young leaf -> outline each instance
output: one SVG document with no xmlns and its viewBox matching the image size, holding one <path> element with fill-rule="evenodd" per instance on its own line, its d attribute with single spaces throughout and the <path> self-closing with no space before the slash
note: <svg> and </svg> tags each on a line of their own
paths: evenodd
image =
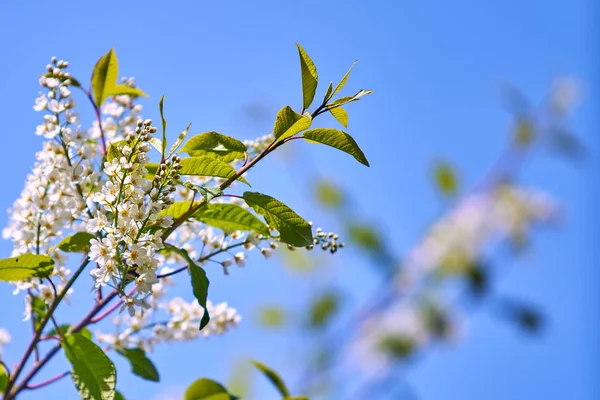
<svg viewBox="0 0 600 400">
<path fill-rule="evenodd" d="M 190 157 L 181 159 L 180 164 L 182 168 L 178 171 L 180 175 L 207 176 L 213 177 L 228 178 L 235 176 L 236 172 L 232 166 L 221 160 L 204 156 L 205 157 Z M 249 185 L 249 184 L 241 175 L 238 180 Z"/>
<path fill-rule="evenodd" d="M 28 278 L 40 278 L 47 277 L 54 271 L 54 262 L 51 257 L 44 255 L 38 255 L 30 253 L 26 253 L 19 256 L 0 260 L 0 281 L 19 281 Z"/>
<path fill-rule="evenodd" d="M 300 57 L 302 81 L 303 97 L 303 109 L 306 110 L 312 103 L 316 92 L 318 81 L 318 76 L 316 67 L 311 59 L 300 45 L 297 42 L 297 45 Z"/>
<path fill-rule="evenodd" d="M 340 82 L 338 84 L 334 90 L 332 94 L 332 96 L 339 92 L 345 85 L 346 84 L 351 71 L 356 63 L 358 61 L 355 61 L 351 66 L 348 71 L 344 76 Z"/>
<path fill-rule="evenodd" d="M 333 95 L 333 89 L 332 82 L 330 82 L 327 88 L 323 103 L 327 103 L 331 98 Z"/>
<path fill-rule="evenodd" d="M 172 146 L 169 151 L 169 156 L 170 156 L 176 152 L 181 144 L 182 144 L 186 137 L 192 124 L 191 121 L 184 130 L 185 131 L 181 131 L 176 140 Z"/>
<path fill-rule="evenodd" d="M 208 324 L 210 320 L 210 316 L 206 307 L 207 296 L 208 294 L 209 281 L 203 268 L 191 261 L 188 255 L 189 268 L 191 277 L 191 281 L 194 295 L 197 300 L 204 310 L 204 314 L 201 321 L 200 325 L 199 330 L 201 330 Z"/>
<path fill-rule="evenodd" d="M 166 148 L 167 144 L 166 133 L 166 128 L 167 124 L 166 120 L 164 116 L 164 102 L 165 96 L 163 95 L 160 100 L 159 103 L 159 109 L 161 118 L 162 126 L 162 143 L 161 152 L 162 160 L 166 159 L 165 158 Z"/>
<path fill-rule="evenodd" d="M 117 350 L 119 354 L 123 355 L 130 362 L 132 369 L 132 373 L 144 379 L 157 382 L 159 381 L 159 376 L 158 372 L 156 368 L 150 359 L 148 359 L 145 353 L 142 349 L 138 348 L 132 348 L 130 349 L 123 349 Z"/>
<path fill-rule="evenodd" d="M 307 140 L 324 144 L 336 148 L 353 156 L 356 160 L 365 165 L 370 166 L 364 154 L 352 137 L 344 132 L 330 128 L 319 128 L 304 132 L 303 137 Z"/>
<path fill-rule="evenodd" d="M 91 239 L 95 238 L 96 236 L 90 233 L 86 232 L 78 232 L 74 234 L 69 236 L 64 239 L 58 244 L 58 248 L 63 251 L 71 253 L 76 252 L 87 252 L 90 246 L 89 244 Z"/>
<path fill-rule="evenodd" d="M 279 140 L 283 140 L 309 128 L 312 122 L 311 116 L 306 115 L 301 115 L 293 111 L 290 106 L 286 106 L 278 112 L 274 126 L 273 132 L 276 139 Z"/>
<path fill-rule="evenodd" d="M 227 390 L 219 383 L 209 379 L 202 378 L 193 382 L 186 390 L 184 396 L 184 400 L 228 400 L 232 399 Z"/>
<path fill-rule="evenodd" d="M 348 103 L 360 100 L 361 96 L 367 95 L 373 93 L 373 90 L 361 90 L 358 92 L 353 96 L 348 96 L 342 97 L 338 99 L 327 105 L 329 110 L 330 109 L 337 107 L 342 106 Z"/>
<path fill-rule="evenodd" d="M 215 227 L 229 233 L 237 230 L 244 231 L 253 231 L 266 236 L 270 236 L 270 232 L 265 224 L 254 215 L 245 209 L 236 204 L 220 203 L 215 204 L 209 204 L 196 212 L 194 217 L 208 225 Z"/>
<path fill-rule="evenodd" d="M 255 192 L 244 192 L 243 197 L 247 204 L 251 207 L 259 214 L 265 217 L 268 224 L 273 227 L 279 232 L 281 241 L 299 247 L 307 246 L 313 244 L 312 232 L 310 224 L 299 216 L 291 209 L 279 201 L 267 195 Z"/>
<path fill-rule="evenodd" d="M 286 385 L 281 377 L 274 371 L 265 365 L 257 361 L 251 361 L 254 366 L 258 368 L 277 389 L 283 398 L 287 398 L 291 396 L 291 395 Z"/>
<path fill-rule="evenodd" d="M 182 149 L 181 152 L 185 152 L 192 156 L 218 156 L 223 162 L 230 162 L 237 159 L 243 159 L 247 148 L 242 142 L 234 138 L 212 131 L 196 135 L 189 140 Z"/>
<path fill-rule="evenodd" d="M 72 366 L 71 375 L 82 399 L 99 400 L 114 400 L 115 396 L 116 378 L 116 370 L 114 365 L 102 349 L 89 339 L 79 333 L 66 334 L 61 342 L 63 348 L 66 356 Z"/>
<path fill-rule="evenodd" d="M 348 128 L 348 114 L 342 107 L 338 106 L 339 107 L 332 108 L 328 108 L 328 110 L 331 114 L 344 128 Z"/>
<path fill-rule="evenodd" d="M 96 106 L 99 108 L 110 94 L 110 91 L 115 87 L 118 76 L 118 61 L 114 49 L 110 49 L 109 52 L 99 59 L 94 68 L 91 79 L 92 87 L 92 92 Z"/>
<path fill-rule="evenodd" d="M 119 83 L 121 84 L 116 84 L 112 87 L 108 88 L 107 92 L 107 96 L 126 95 L 133 97 L 148 97 L 148 95 L 138 88 L 128 86 L 127 84 Z"/>
</svg>

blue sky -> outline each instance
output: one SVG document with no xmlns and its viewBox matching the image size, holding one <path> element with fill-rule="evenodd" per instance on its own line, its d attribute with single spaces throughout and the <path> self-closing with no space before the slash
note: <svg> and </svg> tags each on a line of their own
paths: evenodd
<svg viewBox="0 0 600 400">
<path fill-rule="evenodd" d="M 348 84 L 348 92 L 371 87 L 376 94 L 349 107 L 351 133 L 361 145 L 373 166 L 367 169 L 333 149 L 304 145 L 291 168 L 282 157 L 263 163 L 251 175 L 254 188 L 280 198 L 308 219 L 338 225 L 307 202 L 311 176 L 304 175 L 303 163 L 310 163 L 310 170 L 333 179 L 351 191 L 360 212 L 381 223 L 397 253 L 407 250 L 441 208 L 428 179 L 430 161 L 442 156 L 458 166 L 465 186 L 475 185 L 504 146 L 510 119 L 500 103 L 500 90 L 505 83 L 515 84 L 536 102 L 542 101 L 556 75 L 575 74 L 584 84 L 584 100 L 570 124 L 591 150 L 591 156 L 578 168 L 540 151 L 524 168 L 522 181 L 549 191 L 564 204 L 567 218 L 562 228 L 538 236 L 532 253 L 525 259 L 507 266 L 513 270 L 500 284 L 500 290 L 541 305 L 550 321 L 542 337 L 528 338 L 481 312 L 469 321 L 467 336 L 453 346 L 433 351 L 407 378 L 421 399 L 532 399 L 595 398 L 598 394 L 598 297 L 596 286 L 599 276 L 592 257 L 597 233 L 591 221 L 596 216 L 591 199 L 596 198 L 597 143 L 595 137 L 597 94 L 590 90 L 598 83 L 593 73 L 595 42 L 592 1 L 436 1 L 365 2 L 357 1 L 303 2 L 68 2 L 37 6 L 14 1 L 0 4 L 0 41 L 4 61 L 0 66 L 0 109 L 4 110 L 1 156 L 5 172 L 0 208 L 8 209 L 18 194 L 42 141 L 33 132 L 41 117 L 30 108 L 38 92 L 37 78 L 52 55 L 70 61 L 73 75 L 86 80 L 96 59 L 113 46 L 119 56 L 121 75 L 133 75 L 151 98 L 143 102 L 147 116 L 157 118 L 157 100 L 165 93 L 168 125 L 181 129 L 193 120 L 193 132 L 212 130 L 247 139 L 270 132 L 276 110 L 287 104 L 298 107 L 301 100 L 296 41 L 301 43 L 316 63 L 322 82 L 339 79 L 355 59 L 359 60 Z M 163 377 L 160 385 L 138 381 L 120 362 L 119 388 L 131 399 L 149 399 L 162 390 L 177 391 L 202 375 L 226 381 L 231 359 L 248 355 L 271 364 L 294 382 L 293 349 L 303 338 L 285 339 L 280 333 L 264 332 L 251 323 L 256 306 L 267 302 L 295 306 L 310 296 L 310 288 L 298 287 L 296 277 L 273 261 L 263 263 L 257 258 L 225 279 L 218 271 L 211 274 L 213 300 L 226 300 L 241 311 L 247 323 L 225 338 L 159 348 L 153 356 Z M 14 341 L 6 350 L 7 359 L 16 359 L 27 345 L 21 307 L 6 284 L 0 292 L 0 325 L 10 328 Z M 374 280 L 372 272 L 351 248 L 336 261 L 337 282 L 349 288 Z M 64 381 L 45 391 L 47 398 L 77 398 L 70 382 Z M 261 400 L 272 395 L 265 383 L 257 380 Z M 86 306 L 77 302 L 63 316 L 66 320 Z M 10 242 L 1 242 L 0 253 L 9 255 Z M 258 109 L 258 118 L 250 118 L 248 108 Z M 24 400 L 38 398 L 34 392 L 23 396 Z M 0 225 L 5 225 L 6 215 L 0 213 Z M 65 362 L 57 362 L 52 369 L 63 368 Z"/>
</svg>

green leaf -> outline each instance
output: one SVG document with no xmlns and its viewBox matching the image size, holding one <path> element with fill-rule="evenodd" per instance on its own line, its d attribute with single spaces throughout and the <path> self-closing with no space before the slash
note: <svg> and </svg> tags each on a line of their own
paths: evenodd
<svg viewBox="0 0 600 400">
<path fill-rule="evenodd" d="M 239 159 L 243 159 L 247 148 L 242 142 L 234 138 L 212 131 L 196 135 L 189 139 L 189 140 L 181 150 L 181 152 L 185 152 L 192 156 L 218 156 L 223 162 L 230 162 Z"/>
<path fill-rule="evenodd" d="M 192 123 L 190 122 L 187 126 L 178 136 L 176 140 L 172 146 L 169 151 L 169 156 L 175 153 L 178 149 L 185 139 L 191 127 Z"/>
<path fill-rule="evenodd" d="M 348 113 L 341 107 L 336 107 L 334 108 L 328 108 L 328 110 L 331 114 L 340 124 L 346 128 L 348 127 Z"/>
<path fill-rule="evenodd" d="M 92 334 L 90 330 L 84 327 L 78 333 L 84 336 L 88 339 L 92 340 Z M 71 325 L 67 324 L 63 324 L 59 326 L 61 334 L 65 334 L 71 329 Z M 56 329 L 57 328 L 54 328 L 48 332 L 46 336 L 60 336 Z"/>
<path fill-rule="evenodd" d="M 119 391 L 116 391 L 115 395 L 114 400 L 126 400 L 126 399 L 123 394 Z"/>
<path fill-rule="evenodd" d="M 124 356 L 130 362 L 132 369 L 132 373 L 144 379 L 156 382 L 160 381 L 159 380 L 159 375 L 157 370 L 152 361 L 148 358 L 143 350 L 139 348 L 132 348 L 130 349 L 117 349 L 118 353 Z"/>
<path fill-rule="evenodd" d="M 286 385 L 283 380 L 276 372 L 265 365 L 257 361 L 251 361 L 254 366 L 258 368 L 277 389 L 284 398 L 292 396 L 291 395 Z"/>
<path fill-rule="evenodd" d="M 285 106 L 278 112 L 273 130 L 274 136 L 277 140 L 283 140 L 309 128 L 312 122 L 311 116 L 305 115 L 301 115 L 293 111 L 290 106 Z"/>
<path fill-rule="evenodd" d="M 298 52 L 299 50 L 301 69 L 303 97 L 303 109 L 306 110 L 312 103 L 316 92 L 318 81 L 318 76 L 316 67 L 311 59 L 300 45 L 297 42 Z"/>
<path fill-rule="evenodd" d="M 19 281 L 28 278 L 42 278 L 50 276 L 54 269 L 54 262 L 51 257 L 44 255 L 38 255 L 30 253 L 26 253 L 19 256 L 0 260 L 0 281 Z"/>
<path fill-rule="evenodd" d="M 307 140 L 324 144 L 338 149 L 351 155 L 359 162 L 364 165 L 369 166 L 369 164 L 364 154 L 352 137 L 344 132 L 330 128 L 319 128 L 304 132 L 303 137 Z"/>
<path fill-rule="evenodd" d="M 164 102 L 165 96 L 163 95 L 160 100 L 159 103 L 159 109 L 161 118 L 162 126 L 162 143 L 161 152 L 162 160 L 166 159 L 165 158 L 167 142 L 166 135 L 166 130 L 167 124 L 166 120 L 164 116 Z"/>
<path fill-rule="evenodd" d="M 327 103 L 331 98 L 333 96 L 333 92 L 332 82 L 330 82 L 327 88 L 323 103 Z"/>
<path fill-rule="evenodd" d="M 94 68 L 92 75 L 92 92 L 95 103 L 98 108 L 102 104 L 110 94 L 111 90 L 115 87 L 118 76 L 118 61 L 114 49 L 110 49 L 109 52 L 99 59 Z"/>
<path fill-rule="evenodd" d="M 299 247 L 307 246 L 313 244 L 312 232 L 310 224 L 303 219 L 287 206 L 281 202 L 267 195 L 255 192 L 244 192 L 243 196 L 248 205 L 254 209 L 259 214 L 265 217 L 268 224 L 273 227 L 279 232 L 281 241 Z"/>
<path fill-rule="evenodd" d="M 154 137 L 150 139 L 149 142 L 158 152 L 162 154 L 162 144 L 163 142 L 159 139 Z"/>
<path fill-rule="evenodd" d="M 148 163 L 144 165 L 144 168 L 149 172 L 143 177 L 148 180 L 153 180 L 157 172 L 159 167 L 159 163 Z"/>
<path fill-rule="evenodd" d="M 182 184 L 189 189 L 197 193 L 200 193 L 207 203 L 214 199 L 214 198 L 219 197 L 223 195 L 223 191 L 218 187 L 204 187 L 193 184 L 187 181 Z"/>
<path fill-rule="evenodd" d="M 39 327 L 39 323 L 46 313 L 47 311 L 47 305 L 43 300 L 36 296 L 31 295 L 31 309 L 34 315 L 33 316 L 34 320 L 34 324 L 37 330 Z"/>
<path fill-rule="evenodd" d="M 199 329 L 201 330 L 209 323 L 210 317 L 206 305 L 207 297 L 208 293 L 209 281 L 203 268 L 191 261 L 188 255 L 189 268 L 191 277 L 191 281 L 194 295 L 197 300 L 204 310 L 204 314 L 201 321 Z"/>
<path fill-rule="evenodd" d="M 232 398 L 224 387 L 217 382 L 206 378 L 202 378 L 193 382 L 186 390 L 184 396 L 184 400 L 231 400 Z"/>
<path fill-rule="evenodd" d="M 351 71 L 356 63 L 358 61 L 355 61 L 351 66 L 340 82 L 338 84 L 334 90 L 332 94 L 332 96 L 339 92 L 345 85 L 346 84 Z"/>
<path fill-rule="evenodd" d="M 58 244 L 58 248 L 63 251 L 71 253 L 76 252 L 81 252 L 86 253 L 90 246 L 90 240 L 95 238 L 96 236 L 90 233 L 86 232 L 78 232 L 74 234 L 69 236 L 64 239 Z"/>
<path fill-rule="evenodd" d="M 182 168 L 177 172 L 182 175 L 204 176 L 226 178 L 230 178 L 236 175 L 235 169 L 227 163 L 219 159 L 207 157 L 190 157 L 181 159 L 180 164 Z M 241 175 L 238 180 L 249 185 L 249 184 Z"/>
<path fill-rule="evenodd" d="M 166 209 L 160 211 L 158 215 L 160 216 L 167 215 L 171 215 L 175 220 L 178 219 L 191 209 L 192 205 L 193 206 L 191 201 L 179 201 L 172 204 Z M 194 204 L 195 205 L 198 203 Z"/>
<path fill-rule="evenodd" d="M 113 159 L 122 157 L 122 154 L 119 148 L 120 148 L 121 144 L 127 144 L 127 140 L 120 140 L 111 143 L 107 152 L 107 161 L 111 163 Z"/>
<path fill-rule="evenodd" d="M 133 97 L 148 97 L 148 95 L 138 88 L 132 87 L 126 84 L 121 83 L 119 84 L 115 84 L 114 86 L 107 89 L 107 96 L 126 95 Z"/>
<path fill-rule="evenodd" d="M 66 355 L 72 366 L 71 376 L 77 388 L 82 399 L 97 400 L 114 400 L 116 391 L 116 370 L 114 365 L 102 349 L 84 335 L 77 333 L 65 335 L 61 343 Z"/>
<path fill-rule="evenodd" d="M 237 230 L 244 231 L 251 231 L 259 233 L 266 236 L 270 236 L 270 231 L 264 223 L 254 215 L 239 205 L 226 203 L 218 203 L 216 204 L 209 204 L 197 211 L 194 215 L 194 217 L 208 225 L 215 227 L 222 230 L 227 233 L 230 233 Z"/>
<path fill-rule="evenodd" d="M 0 393 L 4 392 L 8 383 L 9 375 L 9 374 L 4 364 L 0 364 Z"/>
<path fill-rule="evenodd" d="M 360 100 L 361 96 L 367 95 L 373 93 L 373 90 L 361 90 L 358 92 L 353 96 L 348 96 L 342 97 L 338 99 L 327 105 L 329 110 L 330 109 L 336 107 L 342 106 L 348 103 Z"/>
<path fill-rule="evenodd" d="M 457 194 L 458 188 L 458 177 L 455 171 L 452 166 L 448 162 L 441 161 L 435 164 L 434 171 L 434 179 L 436 186 L 442 194 L 446 196 L 451 197 Z"/>
</svg>

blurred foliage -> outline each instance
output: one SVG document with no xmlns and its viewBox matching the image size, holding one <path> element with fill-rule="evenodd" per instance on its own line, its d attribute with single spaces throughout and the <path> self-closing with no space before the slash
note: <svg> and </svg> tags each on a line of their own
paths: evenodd
<svg viewBox="0 0 600 400">
<path fill-rule="evenodd" d="M 315 191 L 314 189 L 316 200 L 325 208 L 334 208 L 334 209 L 342 207 L 344 204 L 344 197 L 340 190 L 330 183 L 323 180 L 318 180 L 315 185 Z"/>
<path fill-rule="evenodd" d="M 401 360 L 405 359 L 412 355 L 415 348 L 416 342 L 415 344 L 414 339 L 408 336 L 400 335 L 389 335 L 382 337 L 379 343 L 380 350 L 384 353 Z"/>
<path fill-rule="evenodd" d="M 311 328 L 321 328 L 328 324 L 332 318 L 337 313 L 341 306 L 341 297 L 338 292 L 332 290 L 328 290 L 315 297 L 309 307 L 308 323 Z"/>
<path fill-rule="evenodd" d="M 458 194 L 459 186 L 459 180 L 458 175 L 455 169 L 449 162 L 443 161 L 439 161 L 434 164 L 433 173 L 434 183 L 441 194 L 447 197 L 453 197 Z"/>
<path fill-rule="evenodd" d="M 266 305 L 259 308 L 259 321 L 262 326 L 272 328 L 278 328 L 284 326 L 286 322 L 287 318 L 287 312 L 283 307 L 275 305 Z"/>
</svg>

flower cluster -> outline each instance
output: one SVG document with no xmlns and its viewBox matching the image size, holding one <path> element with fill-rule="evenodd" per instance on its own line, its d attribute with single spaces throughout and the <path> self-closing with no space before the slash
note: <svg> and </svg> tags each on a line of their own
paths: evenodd
<svg viewBox="0 0 600 400">
<path fill-rule="evenodd" d="M 187 341 L 202 337 L 206 338 L 210 336 L 221 335 L 238 325 L 241 319 L 236 310 L 230 307 L 225 302 L 214 305 L 211 301 L 207 301 L 207 308 L 210 318 L 210 323 L 201 331 L 197 330 L 205 310 L 200 306 L 196 300 L 190 303 L 185 301 L 181 298 L 177 297 L 167 302 L 160 303 L 146 312 L 137 312 L 129 316 L 120 316 L 114 319 L 118 332 L 109 334 L 98 332 L 97 336 L 99 341 L 108 345 L 113 348 L 139 347 L 149 352 L 157 345 L 164 342 Z M 151 322 L 155 320 L 166 313 L 165 319 L 161 322 Z"/>
<path fill-rule="evenodd" d="M 10 211 L 10 220 L 3 232 L 3 237 L 12 239 L 14 247 L 13 256 L 29 252 L 40 254 L 50 254 L 55 262 L 54 276 L 61 280 L 56 289 L 60 290 L 68 278 L 69 272 L 64 266 L 65 256 L 54 249 L 53 243 L 64 234 L 64 230 L 68 228 L 78 229 L 89 217 L 88 199 L 98 185 L 100 174 L 95 171 L 94 160 L 97 154 L 97 143 L 90 141 L 86 134 L 77 126 L 79 119 L 70 90 L 72 83 L 71 77 L 65 70 L 68 66 L 67 62 L 53 58 L 51 63 L 47 67 L 47 73 L 40 78 L 40 84 L 46 91 L 37 98 L 33 109 L 46 112 L 43 123 L 37 127 L 36 133 L 50 140 L 44 143 L 42 151 L 36 154 L 36 161 L 32 173 L 28 175 L 24 188 Z M 48 285 L 44 285 L 37 279 L 16 282 L 16 294 L 21 290 L 29 290 L 48 302 L 55 295 Z"/>
<path fill-rule="evenodd" d="M 164 247 L 161 237 L 162 229 L 170 227 L 173 222 L 172 216 L 161 214 L 161 211 L 173 203 L 171 193 L 175 191 L 174 185 L 179 179 L 177 172 L 179 168 L 178 157 L 162 162 L 152 180 L 147 180 L 147 154 L 151 149 L 149 142 L 157 129 L 151 125 L 151 120 L 138 120 L 136 129 L 127 133 L 125 140 L 113 144 L 114 155 L 111 160 L 104 163 L 104 171 L 108 178 L 101 190 L 94 194 L 93 199 L 99 206 L 94 217 L 88 221 L 87 230 L 99 234 L 99 239 L 92 239 L 89 256 L 98 266 L 90 273 L 94 278 L 96 288 L 112 283 L 115 287 L 123 288 L 129 278 L 135 282 L 136 295 L 125 300 L 130 314 L 134 314 L 134 306 L 143 306 L 145 298 L 152 292 L 152 285 L 158 283 L 156 271 L 159 265 L 155 253 Z"/>
<path fill-rule="evenodd" d="M 226 179 L 212 176 L 188 176 L 183 183 L 179 173 L 182 167 L 178 156 L 172 155 L 185 138 L 188 129 L 182 131 L 168 156 L 161 151 L 162 143 L 152 136 L 158 131 L 151 120 L 143 120 L 135 95 L 112 95 L 102 104 L 95 104 L 93 93 L 85 91 L 67 71 L 68 62 L 53 58 L 40 80 L 43 91 L 35 102 L 34 109 L 46 113 L 35 133 L 47 140 L 36 156 L 36 162 L 21 194 L 9 212 L 10 220 L 2 235 L 13 240 L 15 256 L 27 253 L 50 255 L 55 263 L 55 271 L 49 279 L 26 279 L 15 283 L 15 294 L 25 290 L 25 320 L 39 320 L 39 305 L 52 303 L 69 282 L 71 271 L 65 267 L 67 259 L 58 241 L 73 233 L 87 233 L 82 249 L 88 255 L 89 271 L 98 300 L 102 298 L 102 289 L 107 286 L 117 290 L 119 301 L 112 310 L 128 311 L 116 319 L 117 333 L 98 333 L 97 338 L 114 349 L 137 345 L 150 351 L 157 343 L 186 340 L 223 334 L 238 325 L 241 319 L 236 310 L 223 303 L 206 302 L 205 308 L 197 300 L 187 302 L 180 298 L 167 299 L 167 288 L 175 283 L 168 276 L 184 271 L 194 263 L 203 268 L 216 263 L 227 275 L 230 266 L 244 267 L 251 252 L 258 252 L 267 260 L 280 245 L 276 239 L 251 232 L 221 232 L 195 219 L 176 222 L 169 208 L 176 200 L 194 203 L 209 185 L 220 185 Z M 86 129 L 81 127 L 71 91 L 74 87 L 80 89 L 92 103 L 97 119 Z M 229 164 L 236 169 L 263 151 L 274 141 L 273 135 L 267 135 L 252 141 L 246 141 L 247 151 Z M 310 249 L 316 246 L 333 253 L 344 246 L 336 234 L 317 229 Z M 212 203 L 229 203 L 248 208 L 245 202 L 234 196 L 221 196 L 220 189 Z M 138 93 L 133 78 L 122 78 L 120 87 L 128 87 L 127 93 Z M 149 158 L 153 147 L 161 153 L 159 163 L 151 164 Z M 206 309 L 211 321 L 201 330 L 197 330 Z M 0 347 L 11 339 L 8 333 L 0 329 Z M 74 289 L 68 288 L 66 300 Z M 162 314 L 163 322 L 155 322 Z"/>
</svg>

